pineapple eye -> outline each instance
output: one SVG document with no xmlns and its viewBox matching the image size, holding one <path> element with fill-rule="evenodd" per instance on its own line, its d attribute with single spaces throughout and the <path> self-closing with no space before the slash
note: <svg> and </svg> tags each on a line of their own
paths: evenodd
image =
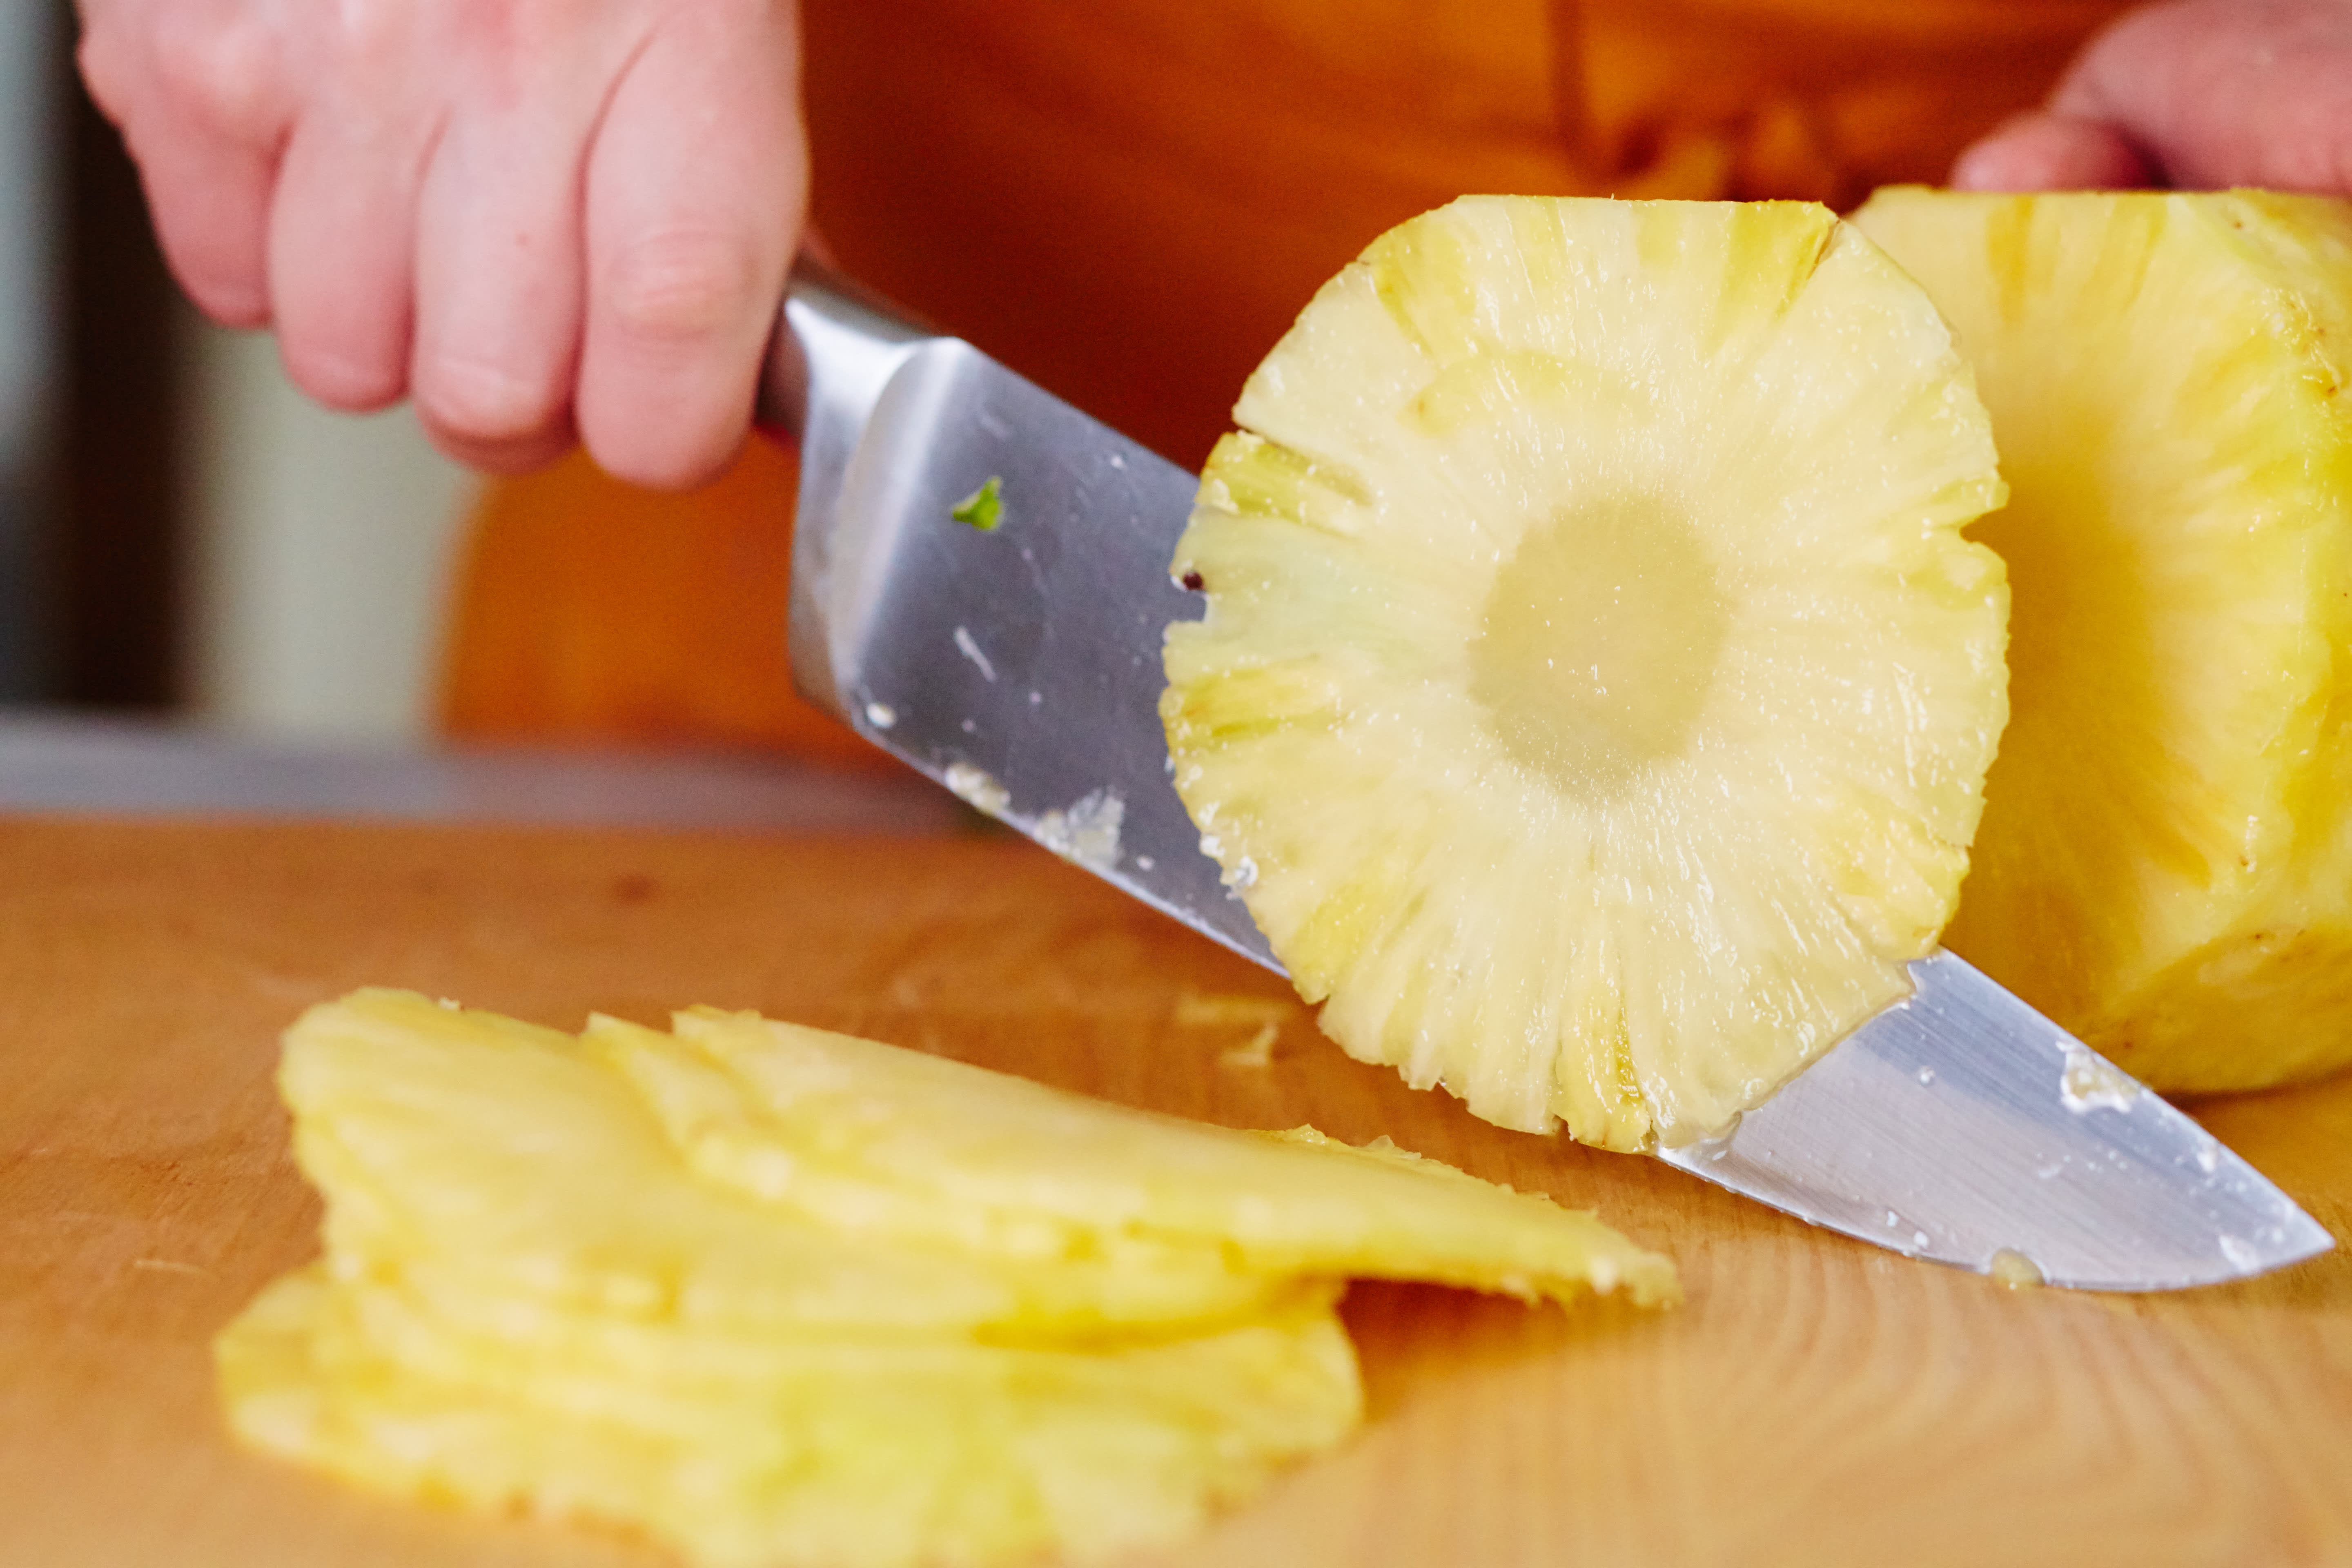
<svg viewBox="0 0 2352 1568">
<path fill-rule="evenodd" d="M 1578 502 L 1528 531 L 1495 578 L 1469 658 L 1471 694 L 1482 707 L 1487 728 L 1514 759 L 1587 799 L 1615 796 L 1644 768 L 1679 753 L 1707 698 L 1730 622 L 1726 596 L 1685 507 L 1654 495 L 1615 495 Z"/>
</svg>

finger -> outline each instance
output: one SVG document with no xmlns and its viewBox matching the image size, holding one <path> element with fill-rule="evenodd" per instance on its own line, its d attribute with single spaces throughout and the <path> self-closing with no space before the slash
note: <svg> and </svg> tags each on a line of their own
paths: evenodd
<svg viewBox="0 0 2352 1568">
<path fill-rule="evenodd" d="M 126 146 L 137 165 L 159 245 L 173 276 L 204 314 L 226 326 L 249 328 L 266 326 L 272 321 L 267 242 L 275 161 L 268 153 L 210 139 L 148 134 L 127 131 Z"/>
<path fill-rule="evenodd" d="M 1958 156 L 1948 181 L 1955 189 L 1988 192 L 2022 192 L 2140 188 L 2154 182 L 2156 172 L 2121 132 L 2103 121 L 2035 111 L 2013 117 Z"/>
<path fill-rule="evenodd" d="M 2352 7 L 2326 0 L 2185 0 L 2135 11 L 2094 41 L 2052 100 L 2054 110 L 2111 121 L 2145 149 L 2168 183 L 2184 189 L 2238 185 L 2352 195 Z"/>
<path fill-rule="evenodd" d="M 174 276 L 202 310 L 227 325 L 259 326 L 268 321 L 266 233 L 276 161 L 291 107 L 278 38 L 246 9 L 184 3 L 127 16 L 118 8 L 93 9 L 78 49 L 79 63 L 94 101 L 120 129 L 140 174 L 161 247 Z"/>
<path fill-rule="evenodd" d="M 617 88 L 595 136 L 585 183 L 589 303 L 574 416 L 590 451 L 610 473 L 643 484 L 676 488 L 711 477 L 732 457 L 747 432 L 756 375 L 802 220 L 807 177 L 796 110 L 796 61 L 788 13 L 764 0 L 730 0 L 675 14 L 648 42 Z"/>
<path fill-rule="evenodd" d="M 411 69 L 398 56 L 410 40 L 396 38 L 357 46 L 340 40 L 336 58 L 348 63 L 310 97 L 279 159 L 268 224 L 268 261 L 272 311 L 284 364 L 296 385 L 328 406 L 361 412 L 387 406 L 405 395 L 413 313 L 415 208 L 421 177 L 443 123 L 438 101 L 418 94 L 431 75 Z"/>
<path fill-rule="evenodd" d="M 409 383 L 419 416 L 436 444 L 457 460 L 495 471 L 520 471 L 551 461 L 572 445 L 571 405 L 584 305 L 581 184 L 586 143 L 595 123 L 601 93 L 594 71 L 559 68 L 541 69 L 516 90 L 476 97 L 498 107 L 454 120 L 438 144 L 420 196 L 415 260 L 417 319 Z"/>
</svg>

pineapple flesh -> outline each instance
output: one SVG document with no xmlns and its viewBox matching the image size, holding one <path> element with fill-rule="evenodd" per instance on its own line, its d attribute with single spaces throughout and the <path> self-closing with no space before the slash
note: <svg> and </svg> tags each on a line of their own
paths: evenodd
<svg viewBox="0 0 2352 1568">
<path fill-rule="evenodd" d="M 1948 939 L 1951 946 L 2147 1084 L 2171 1091 L 2237 1090 L 2311 1076 L 2352 1063 L 2352 414 L 2342 391 L 2352 372 L 2352 205 L 2257 192 L 1979 196 L 1898 188 L 1878 193 L 1853 220 L 1927 289 L 1975 366 L 2012 497 L 1978 534 L 2008 560 L 2014 587 L 2012 725 L 1991 772 L 1975 867 Z"/>
<path fill-rule="evenodd" d="M 962 1063 L 750 1015 L 695 1008 L 677 1016 L 673 1036 L 605 1018 L 593 1019 L 584 1039 L 632 1079 L 698 1175 L 867 1232 L 1021 1260 L 1213 1256 L 1252 1278 L 1388 1277 L 1561 1301 L 1622 1284 L 1643 1305 L 1672 1298 L 1672 1272 L 1588 1213 L 1557 1208 L 1383 1143 L 1356 1151 L 1304 1128 L 1281 1135 L 1228 1130 L 1090 1100 Z"/>
<path fill-rule="evenodd" d="M 1074 1332 L 1118 1324 L 1193 1323 L 1249 1313 L 1268 1302 L 1277 1284 L 1196 1250 L 1136 1249 L 1114 1268 L 1097 1258 L 1034 1256 L 1010 1260 L 949 1246 L 877 1249 L 845 1231 L 697 1180 L 629 1085 L 571 1036 L 509 1019 L 371 994 L 298 1027 L 279 1074 L 301 1169 L 331 1198 L 323 1236 L 330 1257 L 394 1260 L 415 1288 L 467 1311 L 485 1301 L 551 1319 L 583 1311 L 750 1330 L 856 1329 L 866 1333 L 978 1333 L 1018 1328 Z"/>
<path fill-rule="evenodd" d="M 1112 1108 L 971 1068 L 740 1015 L 682 1014 L 676 1037 L 599 1018 L 583 1037 L 375 990 L 311 1010 L 289 1032 L 280 1076 L 301 1167 L 325 1196 L 324 1257 L 269 1286 L 215 1342 L 228 1423 L 249 1444 L 374 1489 L 484 1511 L 595 1522 L 647 1535 L 701 1564 L 996 1563 L 1055 1552 L 1088 1556 L 1176 1540 L 1296 1460 L 1341 1443 L 1363 1415 L 1357 1364 L 1334 1308 L 1351 1272 L 1434 1279 L 1554 1300 L 1613 1289 L 1646 1303 L 1675 1297 L 1673 1268 L 1590 1218 L 1389 1149 L 1350 1150 L 1312 1133 L 1238 1133 Z"/>
<path fill-rule="evenodd" d="M 1351 1054 L 1452 1091 L 1489 1121 L 1625 1149 L 1710 1137 L 1908 986 L 1904 963 L 1932 950 L 1955 902 L 2005 710 L 2003 566 L 1959 531 L 2003 498 L 1988 421 L 1945 326 L 1916 284 L 1820 206 L 1467 197 L 1389 233 L 1323 289 L 1248 383 L 1210 465 L 1172 569 L 1206 593 L 1205 619 L 1169 628 L 1163 712 L 1179 790 L 1213 855 L 1328 1031 Z"/>
<path fill-rule="evenodd" d="M 1084 1556 L 1179 1538 L 1201 1527 L 1213 1509 L 1258 1491 L 1284 1462 L 1337 1446 L 1361 1419 L 1361 1391 L 1349 1340 L 1328 1306 L 1304 1301 L 1263 1320 L 1168 1342 L 1084 1350 L 750 1340 L 715 1348 L 677 1330 L 632 1324 L 593 1351 L 536 1334 L 462 1332 L 382 1288 L 337 1289 L 316 1266 L 278 1281 L 222 1336 L 217 1359 L 237 1430 L 250 1442 L 369 1489 L 439 1500 L 493 1516 L 518 1512 L 644 1532 L 711 1568 L 855 1568 L 857 1564 L 1021 1562 L 1048 1549 Z"/>
</svg>

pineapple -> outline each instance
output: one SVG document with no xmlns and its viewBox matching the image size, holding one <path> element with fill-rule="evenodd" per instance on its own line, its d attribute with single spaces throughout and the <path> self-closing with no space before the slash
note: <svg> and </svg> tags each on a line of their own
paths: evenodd
<svg viewBox="0 0 2352 1568">
<path fill-rule="evenodd" d="M 1490 1121 L 1627 1149 L 1713 1136 L 1855 1026 L 1908 991 L 1904 963 L 1930 951 L 1953 908 L 2005 710 L 2003 567 L 1959 531 L 2003 498 L 1989 425 L 1946 328 L 1923 293 L 1854 231 L 1818 206 L 1471 197 L 1402 225 L 1325 287 L 1250 380 L 1208 468 L 1173 570 L 1207 594 L 1205 619 L 1169 628 L 1162 710 L 1181 794 L 1214 856 L 1328 1031 L 1352 1055 L 1452 1090 Z"/>
<path fill-rule="evenodd" d="M 852 1328 L 869 1333 L 1081 1332 L 1111 1324 L 1193 1323 L 1249 1314 L 1280 1295 L 1280 1282 L 1194 1249 L 1139 1249 L 1113 1268 L 1098 1258 L 1033 1257 L 1012 1262 L 950 1247 L 875 1248 L 843 1232 L 697 1180 L 629 1085 L 571 1036 L 490 1015 L 445 1008 L 410 994 L 373 990 L 307 1016 L 290 1035 L 279 1082 L 295 1121 L 295 1155 L 308 1177 L 331 1197 L 323 1234 L 330 1258 L 371 1259 L 457 1308 L 555 1319 L 583 1310 L 751 1330 Z"/>
<path fill-rule="evenodd" d="M 295 1118 L 297 1158 L 326 1198 L 325 1257 L 270 1286 L 215 1342 L 230 1426 L 253 1446 L 392 1493 L 635 1530 L 708 1564 L 995 1563 L 1055 1552 L 1096 1554 L 1174 1540 L 1294 1460 L 1340 1443 L 1362 1418 L 1362 1387 L 1336 1304 L 1350 1271 L 1437 1279 L 1549 1299 L 1616 1287 L 1646 1302 L 1674 1295 L 1672 1267 L 1591 1220 L 1396 1152 L 1195 1126 L 1104 1106 L 964 1066 L 740 1015 L 682 1015 L 677 1037 L 600 1018 L 586 1038 L 378 990 L 311 1010 L 289 1033 L 279 1082 Z"/>
<path fill-rule="evenodd" d="M 1926 286 L 1975 366 L 2013 495 L 1979 533 L 2008 560 L 2014 582 L 2013 724 L 1991 773 L 1975 866 L 1948 943 L 2145 1082 L 2175 1091 L 2240 1089 L 2311 1076 L 2352 1063 L 2352 413 L 2341 393 L 2352 371 L 2352 206 L 2323 199 L 2249 193 L 1970 196 L 1905 188 L 1880 192 L 1853 220 Z"/>
<path fill-rule="evenodd" d="M 646 1532 L 709 1568 L 858 1568 L 863 1565 L 1026 1561 L 1053 1549 L 1088 1555 L 1173 1541 L 1201 1526 L 1212 1508 L 1256 1492 L 1283 1463 L 1336 1446 L 1360 1423 L 1363 1401 L 1351 1348 L 1329 1306 L 1307 1302 L 1216 1333 L 1089 1351 L 760 1340 L 736 1343 L 727 1357 L 674 1329 L 629 1324 L 630 1354 L 520 1332 L 489 1337 L 457 1332 L 383 1289 L 338 1289 L 315 1265 L 275 1283 L 222 1335 L 216 1356 L 236 1426 L 248 1442 L 371 1489 L 443 1500 L 493 1516 L 519 1513 Z"/>
<path fill-rule="evenodd" d="M 1676 1287 L 1667 1260 L 1639 1249 L 1591 1215 L 1499 1188 L 1385 1144 L 1356 1151 L 1305 1128 L 1283 1135 L 1237 1131 L 1097 1102 L 965 1064 L 750 1015 L 696 1008 L 677 1016 L 673 1037 L 607 1018 L 593 1019 L 584 1038 L 634 1082 L 699 1174 L 815 1214 L 834 1224 L 1021 1259 L 1211 1254 L 1266 1276 L 1388 1277 L 1565 1301 L 1622 1284 L 1643 1305 L 1672 1300 Z"/>
</svg>

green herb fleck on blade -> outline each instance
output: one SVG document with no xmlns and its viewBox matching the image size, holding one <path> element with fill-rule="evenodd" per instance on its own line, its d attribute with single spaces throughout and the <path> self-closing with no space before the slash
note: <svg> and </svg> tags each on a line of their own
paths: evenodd
<svg viewBox="0 0 2352 1568">
<path fill-rule="evenodd" d="M 953 520 L 967 524 L 982 532 L 993 531 L 1003 521 L 1002 479 L 992 475 L 974 492 L 951 509 L 950 515 Z"/>
</svg>

